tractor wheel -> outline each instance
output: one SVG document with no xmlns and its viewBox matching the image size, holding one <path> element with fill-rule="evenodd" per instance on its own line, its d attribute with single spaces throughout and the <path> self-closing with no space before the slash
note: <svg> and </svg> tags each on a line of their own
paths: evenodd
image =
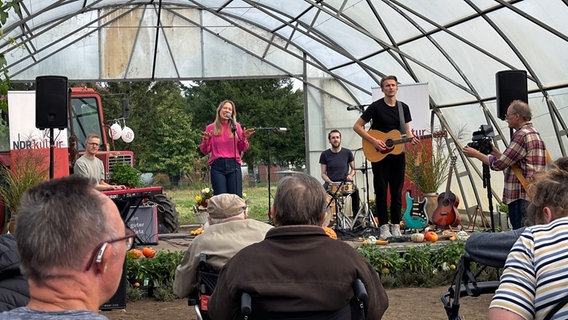
<svg viewBox="0 0 568 320">
<path fill-rule="evenodd" d="M 179 214 L 176 209 L 175 203 L 168 197 L 164 194 L 157 194 L 151 197 L 150 201 L 154 202 L 157 206 L 158 230 L 158 234 L 169 233 L 174 233 L 178 231 L 179 225 Z"/>
</svg>

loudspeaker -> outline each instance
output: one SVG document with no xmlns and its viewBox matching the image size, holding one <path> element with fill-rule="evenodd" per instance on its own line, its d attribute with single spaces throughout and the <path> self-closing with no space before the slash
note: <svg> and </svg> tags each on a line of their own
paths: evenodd
<svg viewBox="0 0 568 320">
<path fill-rule="evenodd" d="M 126 299 L 127 277 L 127 263 L 125 259 L 123 266 L 123 268 L 120 283 L 114 295 L 105 303 L 101 305 L 99 309 L 104 311 L 116 309 L 126 309 Z"/>
<path fill-rule="evenodd" d="M 64 129 L 67 127 L 68 117 L 67 111 L 68 99 L 68 81 L 67 77 L 59 76 L 40 76 L 36 78 L 36 127 L 39 129 L 51 128 Z"/>
<path fill-rule="evenodd" d="M 513 100 L 521 100 L 528 103 L 527 73 L 523 70 L 504 70 L 496 73 L 496 92 L 497 114 L 501 120 L 505 120 L 505 116 L 509 105 Z"/>
</svg>

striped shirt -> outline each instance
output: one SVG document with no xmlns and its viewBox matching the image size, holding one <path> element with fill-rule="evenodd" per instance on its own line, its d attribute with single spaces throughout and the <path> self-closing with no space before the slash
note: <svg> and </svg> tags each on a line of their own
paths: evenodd
<svg viewBox="0 0 568 320">
<path fill-rule="evenodd" d="M 513 134 L 511 142 L 499 158 L 495 158 L 490 160 L 491 169 L 498 171 L 504 170 L 504 175 L 505 181 L 503 193 L 503 203 L 508 204 L 516 200 L 522 199 L 529 200 L 527 194 L 522 185 L 511 169 L 511 165 L 517 165 L 525 179 L 529 180 L 536 172 L 544 170 L 546 163 L 546 150 L 545 145 L 539 134 L 529 122 L 524 125 Z"/>
<path fill-rule="evenodd" d="M 504 271 L 501 277 L 499 286 L 490 304 L 490 308 L 499 307 L 513 312 L 526 319 L 543 319 L 550 310 L 563 298 L 568 294 L 568 217 L 563 217 L 545 225 L 540 225 L 526 228 L 511 250 L 507 258 Z M 551 319 L 568 319 L 568 305 L 564 305 Z"/>
</svg>

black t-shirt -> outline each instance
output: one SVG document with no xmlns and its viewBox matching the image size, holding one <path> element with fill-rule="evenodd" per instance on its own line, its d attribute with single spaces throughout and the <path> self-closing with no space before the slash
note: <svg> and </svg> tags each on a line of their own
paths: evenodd
<svg viewBox="0 0 568 320">
<path fill-rule="evenodd" d="M 351 151 L 346 148 L 342 148 L 338 153 L 334 153 L 330 148 L 321 153 L 319 163 L 326 165 L 326 174 L 332 181 L 336 182 L 345 181 L 350 169 L 349 168 L 349 163 L 354 161 L 354 157 Z"/>
<path fill-rule="evenodd" d="M 385 133 L 395 129 L 400 131 L 401 129 L 399 117 L 399 112 L 397 107 L 389 107 L 384 101 L 384 97 L 372 103 L 364 112 L 360 117 L 366 122 L 372 121 L 370 129 L 378 130 Z M 411 114 L 408 105 L 403 102 L 399 102 L 402 106 L 405 120 L 404 123 L 412 121 Z"/>
</svg>

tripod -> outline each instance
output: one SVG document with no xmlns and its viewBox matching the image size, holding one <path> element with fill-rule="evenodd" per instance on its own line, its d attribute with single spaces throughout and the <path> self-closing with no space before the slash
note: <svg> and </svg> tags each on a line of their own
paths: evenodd
<svg viewBox="0 0 568 320">
<path fill-rule="evenodd" d="M 491 231 L 495 233 L 495 227 L 493 209 L 492 194 L 490 181 L 491 179 L 489 165 L 485 164 L 482 165 L 483 169 L 483 187 L 487 189 L 487 193 L 489 210 L 491 227 Z"/>
<path fill-rule="evenodd" d="M 368 172 L 369 168 L 367 163 L 367 159 L 363 158 L 363 162 L 362 167 L 355 169 L 361 171 L 365 178 L 365 187 L 361 188 L 363 190 L 364 196 L 365 201 L 363 206 L 361 206 L 359 210 L 353 219 L 352 230 L 356 227 L 378 227 L 377 222 L 373 214 L 369 208 L 368 203 L 369 205 L 369 183 Z"/>
</svg>

